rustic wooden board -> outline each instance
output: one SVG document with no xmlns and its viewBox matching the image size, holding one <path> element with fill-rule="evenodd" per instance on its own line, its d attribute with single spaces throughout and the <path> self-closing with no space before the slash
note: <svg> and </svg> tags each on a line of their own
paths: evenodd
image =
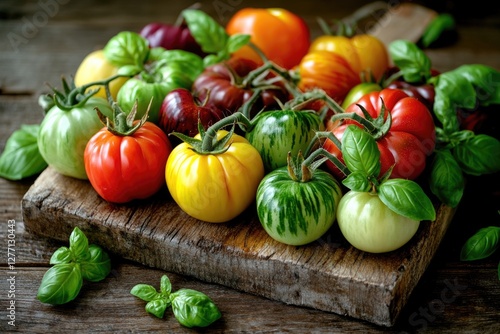
<svg viewBox="0 0 500 334">
<path fill-rule="evenodd" d="M 28 231 L 60 241 L 67 242 L 70 233 L 76 225 L 88 236 L 90 242 L 98 244 L 113 253 L 148 266 L 195 277 L 206 282 L 215 283 L 289 304 L 313 308 L 365 320 L 383 326 L 393 325 L 417 283 L 426 269 L 437 249 L 447 229 L 455 210 L 445 206 L 438 207 L 436 222 L 423 222 L 415 237 L 400 250 L 385 254 L 370 254 L 356 250 L 345 241 L 336 226 L 318 241 L 306 246 L 289 246 L 276 242 L 268 236 L 260 225 L 253 207 L 232 222 L 221 224 L 205 223 L 192 218 L 183 212 L 170 197 L 166 188 L 150 200 L 124 205 L 110 204 L 100 198 L 88 182 L 63 176 L 48 168 L 38 178 L 22 199 L 22 210 L 25 226 Z"/>
</svg>

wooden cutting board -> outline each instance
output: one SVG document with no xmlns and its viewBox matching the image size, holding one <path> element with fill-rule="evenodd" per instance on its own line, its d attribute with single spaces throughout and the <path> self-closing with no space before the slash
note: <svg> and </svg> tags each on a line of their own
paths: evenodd
<svg viewBox="0 0 500 334">
<path fill-rule="evenodd" d="M 351 247 L 343 238 L 336 225 L 321 239 L 309 245 L 297 247 L 278 243 L 269 237 L 259 223 L 254 206 L 230 223 L 218 224 L 201 222 L 185 214 L 171 198 L 166 188 L 151 199 L 124 205 L 112 205 L 101 199 L 88 182 L 63 176 L 48 167 L 37 179 L 22 200 L 22 211 L 26 229 L 31 232 L 67 243 L 70 234 L 76 225 L 86 234 L 90 242 L 100 245 L 112 253 L 145 265 L 198 278 L 204 281 L 219 284 L 293 305 L 308 307 L 349 316 L 385 326 L 393 325 L 416 285 L 432 259 L 449 225 L 455 210 L 445 206 L 437 207 L 437 220 L 422 222 L 419 231 L 409 243 L 399 250 L 384 254 L 369 254 Z"/>
</svg>

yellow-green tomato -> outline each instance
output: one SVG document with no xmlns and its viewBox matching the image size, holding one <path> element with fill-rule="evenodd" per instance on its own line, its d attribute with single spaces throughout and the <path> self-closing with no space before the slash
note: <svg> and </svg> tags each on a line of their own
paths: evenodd
<svg viewBox="0 0 500 334">
<path fill-rule="evenodd" d="M 395 250 L 403 246 L 414 236 L 418 229 L 420 222 L 407 218 L 396 213 L 390 209 L 382 202 L 377 194 L 366 192 L 359 192 L 351 190 L 344 195 L 340 201 L 337 212 L 337 222 L 342 233 L 349 243 L 356 248 L 360 250 L 372 253 L 383 253 Z"/>
<path fill-rule="evenodd" d="M 176 146 L 168 158 L 165 171 L 166 183 L 172 197 L 182 210 L 192 217 L 206 222 L 217 223 L 226 222 L 236 217 L 248 208 L 255 198 L 257 188 L 264 175 L 264 167 L 262 159 L 258 152 L 244 137 L 233 134 L 228 149 L 224 153 L 212 154 L 200 154 L 194 151 L 191 145 L 184 142 Z M 221 138 L 228 132 L 220 129 L 217 133 L 217 139 Z"/>
<path fill-rule="evenodd" d="M 87 84 L 107 79 L 118 74 L 118 67 L 115 66 L 107 60 L 102 49 L 99 49 L 91 52 L 87 55 L 79 66 L 75 74 L 74 82 L 77 87 Z M 116 100 L 118 92 L 120 89 L 129 78 L 127 77 L 121 77 L 114 80 L 109 84 L 110 92 L 114 100 Z M 104 87 L 91 86 L 88 90 L 99 88 L 99 91 L 94 95 L 97 97 L 107 98 Z"/>
<path fill-rule="evenodd" d="M 49 166 L 59 173 L 63 175 L 81 179 L 88 179 L 85 169 L 84 160 L 84 152 L 87 144 L 91 137 L 99 131 L 104 126 L 100 120 L 94 108 L 98 108 L 102 113 L 109 117 L 112 115 L 112 110 L 106 99 L 99 97 L 91 97 L 84 104 L 64 109 L 56 105 L 49 110 L 41 123 L 37 141 L 40 153 Z"/>
</svg>

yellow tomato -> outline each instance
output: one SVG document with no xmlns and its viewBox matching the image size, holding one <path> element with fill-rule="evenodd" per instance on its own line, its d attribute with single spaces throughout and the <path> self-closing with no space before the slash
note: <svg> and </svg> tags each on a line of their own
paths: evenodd
<svg viewBox="0 0 500 334">
<path fill-rule="evenodd" d="M 310 51 L 328 51 L 336 53 L 345 58 L 349 63 L 351 67 L 356 73 L 368 75 L 372 73 L 376 80 L 380 79 L 389 66 L 389 56 L 386 46 L 375 36 L 367 34 L 362 34 L 351 37 L 342 36 L 322 35 L 315 39 L 311 44 Z"/>
<path fill-rule="evenodd" d="M 92 52 L 86 56 L 78 68 L 76 72 L 74 80 L 77 87 L 90 83 L 107 79 L 117 74 L 119 68 L 112 64 L 105 58 L 103 50 L 101 49 Z M 112 81 L 109 86 L 111 94 L 115 101 L 119 90 L 122 86 L 129 78 L 125 77 L 121 77 Z M 107 98 L 103 85 L 94 96 L 99 97 Z M 88 90 L 97 88 L 99 87 L 92 86 Z"/>
<path fill-rule="evenodd" d="M 203 221 L 215 223 L 227 222 L 242 213 L 255 199 L 257 188 L 264 175 L 264 167 L 262 159 L 258 151 L 243 137 L 233 133 L 229 148 L 225 152 L 216 154 L 200 154 L 194 151 L 191 145 L 184 142 L 176 146 L 168 158 L 165 171 L 166 183 L 172 197 L 182 210 L 192 217 Z M 228 131 L 220 130 L 217 134 L 217 139 L 221 139 Z"/>
</svg>

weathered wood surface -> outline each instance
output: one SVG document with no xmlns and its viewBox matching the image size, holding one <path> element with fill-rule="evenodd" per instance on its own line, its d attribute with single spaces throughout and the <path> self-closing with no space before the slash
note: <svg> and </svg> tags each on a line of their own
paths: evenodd
<svg viewBox="0 0 500 334">
<path fill-rule="evenodd" d="M 213 333 L 414 333 L 500 333 L 500 285 L 497 278 L 498 254 L 484 260 L 469 263 L 459 261 L 460 248 L 464 241 L 479 228 L 498 224 L 498 176 L 483 178 L 470 178 L 462 203 L 429 267 L 420 280 L 394 326 L 388 329 L 349 317 L 303 307 L 297 307 L 211 283 L 206 283 L 189 276 L 152 268 L 114 256 L 112 274 L 102 282 L 86 285 L 76 301 L 60 307 L 54 307 L 40 303 L 35 298 L 40 281 L 48 268 L 50 255 L 64 243 L 27 232 L 22 221 L 21 200 L 36 178 L 15 182 L 0 179 L 0 240 L 2 244 L 0 274 L 0 332 L 47 333 L 134 333 L 195 332 L 180 326 L 170 313 L 163 319 L 157 319 L 144 313 L 144 303 L 129 294 L 130 288 L 139 282 L 158 286 L 161 275 L 165 273 L 171 278 L 174 288 L 187 287 L 203 291 L 213 298 L 223 313 L 223 317 L 209 328 L 196 332 Z M 6 36 L 13 33 L 23 37 L 23 28 L 41 9 L 38 1 L 1 0 L 0 5 L 0 152 L 9 135 L 21 125 L 40 122 L 43 115 L 36 102 L 39 94 L 47 91 L 46 81 L 58 87 L 61 74 L 70 75 L 88 52 L 101 46 L 113 35 L 122 30 L 136 30 L 154 19 L 173 23 L 179 10 L 193 4 L 185 1 L 163 2 L 144 0 L 138 5 L 136 1 L 58 1 L 59 10 L 15 49 Z M 442 9 L 451 9 L 459 18 L 459 40 L 453 46 L 426 50 L 435 68 L 444 71 L 469 63 L 482 63 L 500 69 L 500 17 L 497 6 L 482 0 L 473 5 L 445 2 L 429 2 L 429 5 Z M 244 6 L 284 6 L 302 14 L 317 35 L 315 20 L 318 13 L 327 18 L 341 18 L 368 1 L 329 2 L 325 1 L 291 2 L 202 1 L 206 9 L 221 22 L 227 21 L 231 13 Z M 8 283 L 9 272 L 6 262 L 7 223 L 10 219 L 16 221 L 16 328 L 7 325 Z M 216 5 L 226 4 L 224 11 L 215 11 Z"/>
<path fill-rule="evenodd" d="M 290 304 L 315 308 L 369 321 L 379 325 L 392 326 L 411 293 L 433 257 L 452 218 L 454 210 L 444 206 L 439 207 L 436 222 L 421 222 L 421 227 L 414 239 L 403 248 L 388 254 L 374 255 L 359 251 L 349 246 L 335 227 L 319 240 L 310 245 L 298 247 L 284 245 L 271 239 L 260 225 L 253 207 L 231 222 L 224 224 L 213 224 L 199 221 L 190 217 L 180 209 L 165 191 L 152 199 L 126 205 L 114 205 L 102 200 L 92 188 L 89 182 L 63 176 L 48 168 L 35 182 L 22 200 L 23 220 L 28 231 L 64 242 L 76 225 L 86 234 L 89 240 L 124 258 L 149 266 L 195 277 L 204 281 L 216 283 Z"/>
</svg>

